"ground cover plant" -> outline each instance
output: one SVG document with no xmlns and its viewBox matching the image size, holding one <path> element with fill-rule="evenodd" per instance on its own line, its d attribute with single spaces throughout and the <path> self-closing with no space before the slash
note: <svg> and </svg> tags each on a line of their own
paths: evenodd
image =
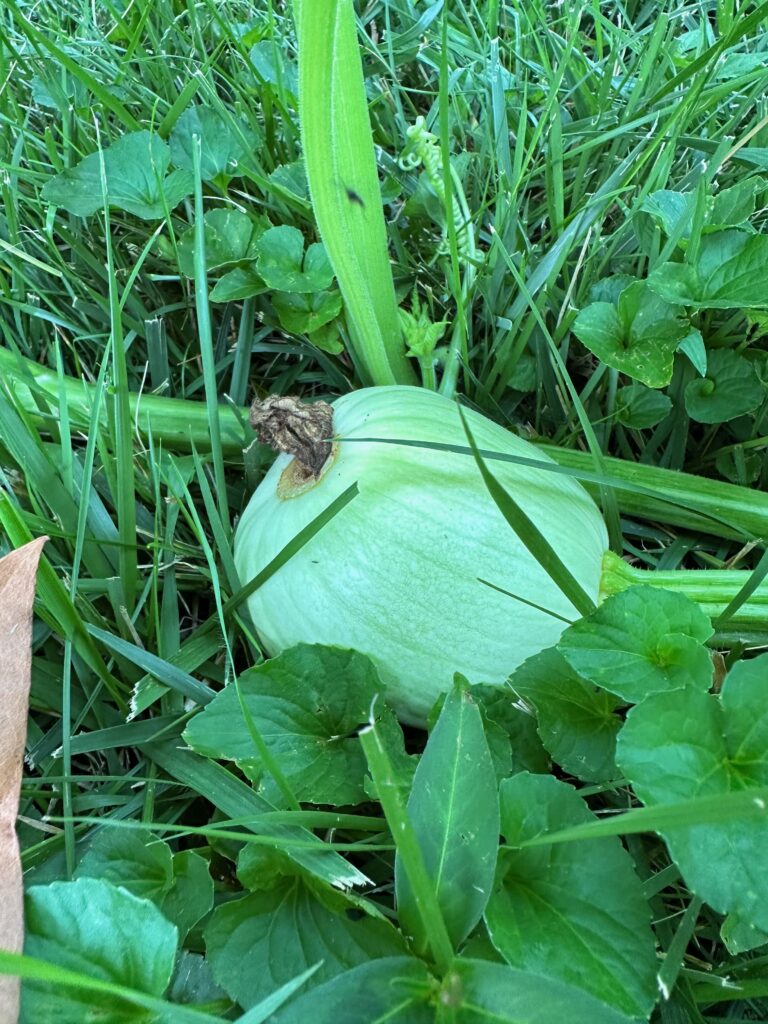
<svg viewBox="0 0 768 1024">
<path fill-rule="evenodd" d="M 0 15 L 0 370 L 0 554 L 47 534 L 38 580 L 26 766 L 18 824 L 26 891 L 26 955 L 0 954 L 0 970 L 23 975 L 22 1021 L 179 1021 L 606 1021 L 768 1020 L 768 888 L 764 873 L 768 771 L 763 539 L 768 533 L 765 464 L 768 144 L 767 5 L 411 3 L 334 4 L 74 4 L 7 0 Z M 245 406 L 254 393 L 331 400 L 362 385 L 398 383 L 435 389 L 536 443 L 599 500 L 611 542 L 606 601 L 567 624 L 558 642 L 525 661 L 502 687 L 459 676 L 427 714 L 428 730 L 402 726 L 384 697 L 377 664 L 364 653 L 306 642 L 266 659 L 247 600 L 344 515 L 339 501 L 252 581 L 241 579 L 232 546 L 239 519 L 274 454 L 254 436 Z M 471 427 L 459 453 L 539 560 L 548 555 L 510 495 L 496 485 L 500 453 L 476 451 Z M 680 576 L 680 569 L 724 570 L 725 577 Z"/>
</svg>

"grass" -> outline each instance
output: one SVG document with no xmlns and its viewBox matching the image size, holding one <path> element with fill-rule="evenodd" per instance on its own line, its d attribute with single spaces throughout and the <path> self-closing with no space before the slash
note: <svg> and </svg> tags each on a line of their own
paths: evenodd
<svg viewBox="0 0 768 1024">
<path fill-rule="evenodd" d="M 361 382 L 353 339 L 342 317 L 313 332 L 288 329 L 272 290 L 216 303 L 210 290 L 229 268 L 207 266 L 203 215 L 215 209 L 239 211 L 318 240 L 311 204 L 301 175 L 294 26 L 283 5 L 227 3 L 8 3 L 0 13 L 0 357 L 7 382 L 12 354 L 47 368 L 46 389 L 5 388 L 0 401 L 0 552 L 47 533 L 50 537 L 39 579 L 28 752 L 19 831 L 29 886 L 71 877 L 104 823 L 136 823 L 205 858 L 221 904 L 240 894 L 234 864 L 245 831 L 258 838 L 267 874 L 285 857 L 299 859 L 313 886 L 365 873 L 382 888 L 370 902 L 393 918 L 391 842 L 379 804 L 371 800 L 371 814 L 282 809 L 280 821 L 240 775 L 185 752 L 179 736 L 192 711 L 263 658 L 230 553 L 237 520 L 272 454 L 253 440 L 243 407 L 255 392 L 335 397 Z M 722 498 L 687 491 L 688 518 L 661 515 L 641 489 L 667 486 L 655 468 L 693 473 L 760 491 L 765 485 L 766 396 L 744 414 L 707 423 L 691 418 L 684 395 L 697 374 L 691 361 L 678 354 L 669 384 L 648 390 L 671 399 L 658 418 L 640 427 L 625 413 L 629 379 L 584 346 L 572 328 L 598 282 L 620 273 L 644 279 L 676 253 L 677 239 L 640 207 L 659 189 L 696 194 L 691 246 L 702 245 L 706 198 L 768 171 L 767 5 L 639 3 L 554 5 L 462 0 L 443 9 L 393 0 L 360 8 L 367 97 L 382 186 L 397 300 L 412 309 L 414 289 L 429 322 L 451 322 L 438 347 L 436 385 L 514 429 L 565 449 L 620 457 L 634 491 L 631 500 L 602 487 L 612 540 L 645 567 L 758 565 L 765 524 L 760 493 L 729 492 L 725 530 L 701 523 L 701 513 L 723 515 Z M 662 877 L 651 904 L 673 999 L 652 1020 L 768 1019 L 764 950 L 729 954 L 720 936 L 721 917 L 687 890 L 657 835 L 626 839 L 645 886 Z M 54 176 L 131 132 L 149 129 L 168 142 L 194 103 L 213 112 L 239 155 L 236 166 L 204 178 L 204 153 L 192 150 L 189 191 L 180 203 L 147 220 L 118 207 L 81 217 L 47 201 L 41 192 Z M 709 352 L 729 348 L 746 356 L 761 383 L 767 379 L 765 298 L 756 293 L 756 308 L 695 309 L 691 317 Z M 195 921 L 186 940 L 201 1009 L 219 1019 L 236 1019 L 232 998 L 208 976 L 201 928 Z M 747 978 L 747 996 L 722 1002 L 715 988 L 723 976 Z M 605 784 L 592 801 L 599 811 L 624 807 L 622 792 Z M 750 225 L 764 233 L 766 184 L 760 177 Z M 161 404 L 167 397 L 197 403 L 195 445 L 185 411 Z M 582 463 L 599 484 L 619 471 L 617 462 Z M 306 867 L 322 843 L 339 858 Z M 387 818 L 401 809 L 402 793 L 381 801 Z M 432 137 L 408 135 L 420 116 Z M 425 737 L 414 732 L 409 750 L 422 750 Z M 130 395 L 144 395 L 140 422 Z M 438 962 L 451 960 L 442 941 Z"/>
</svg>

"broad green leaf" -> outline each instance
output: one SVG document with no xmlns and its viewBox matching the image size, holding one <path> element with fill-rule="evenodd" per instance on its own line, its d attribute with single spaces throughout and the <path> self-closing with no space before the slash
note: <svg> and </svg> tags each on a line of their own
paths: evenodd
<svg viewBox="0 0 768 1024">
<path fill-rule="evenodd" d="M 434 988 L 434 980 L 430 976 L 423 961 L 410 957 L 400 956 L 378 959 L 352 968 L 293 1000 L 276 1013 L 270 1020 L 271 1024 L 380 1024 L 435 1024 L 435 1010 L 426 1002 Z"/>
<path fill-rule="evenodd" d="M 765 179 L 758 176 L 752 176 L 736 182 L 733 186 L 723 189 L 714 196 L 711 213 L 708 218 L 707 228 L 722 228 L 739 226 L 747 223 L 755 210 L 755 196 L 756 192 L 765 190 L 766 184 Z"/>
<path fill-rule="evenodd" d="M 261 234 L 270 226 L 265 217 L 254 217 L 235 209 L 217 208 L 206 213 L 204 217 L 204 231 L 206 266 L 209 271 L 240 263 L 254 261 L 257 255 L 256 243 Z M 186 276 L 192 278 L 194 274 L 194 246 L 195 230 L 192 226 L 180 236 L 177 250 L 179 270 Z"/>
<path fill-rule="evenodd" d="M 685 354 L 700 376 L 704 376 L 707 371 L 708 359 L 708 354 L 705 343 L 700 331 L 692 328 L 689 332 L 680 342 L 677 350 Z"/>
<path fill-rule="evenodd" d="M 714 196 L 706 196 L 704 230 L 708 232 L 741 226 L 748 222 L 755 209 L 755 192 L 764 186 L 763 179 L 755 176 L 737 182 L 734 186 L 722 190 Z M 648 195 L 639 209 L 650 214 L 661 224 L 667 236 L 675 234 L 683 240 L 688 238 L 696 204 L 696 192 L 681 193 L 669 190 L 660 190 Z"/>
<path fill-rule="evenodd" d="M 615 837 L 517 850 L 513 847 L 530 838 L 596 819 L 573 788 L 553 777 L 522 773 L 501 783 L 501 829 L 507 848 L 500 853 L 496 884 L 484 918 L 493 943 L 512 966 L 582 988 L 596 998 L 633 1017 L 647 1017 L 656 998 L 656 959 L 649 907 L 628 854 Z"/>
<path fill-rule="evenodd" d="M 289 332 L 296 334 L 310 334 L 336 318 L 340 314 L 342 306 L 341 294 L 337 292 L 319 291 L 312 294 L 295 294 L 279 292 L 272 296 L 272 303 L 277 313 L 282 327 Z"/>
<path fill-rule="evenodd" d="M 299 47 L 299 106 L 304 158 L 316 221 L 342 294 L 355 355 L 368 384 L 411 383 L 415 377 L 406 357 L 401 336 L 377 167 L 363 75 L 353 0 L 299 0 L 294 8 Z"/>
<path fill-rule="evenodd" d="M 666 417 L 672 406 L 671 400 L 666 394 L 637 383 L 618 389 L 616 396 L 615 416 L 618 422 L 631 429 L 641 429 L 653 427 Z"/>
<path fill-rule="evenodd" d="M 333 279 L 333 271 L 322 243 L 312 243 L 304 254 L 304 240 L 301 232 L 295 227 L 283 225 L 267 229 L 257 243 L 258 256 L 257 270 L 269 288 L 279 291 L 304 293 L 319 291 L 328 288 Z"/>
<path fill-rule="evenodd" d="M 357 803 L 364 798 L 365 760 L 356 735 L 357 728 L 368 719 L 372 700 L 383 689 L 371 661 L 357 652 L 316 645 L 299 645 L 241 675 L 239 682 L 241 694 L 270 752 L 275 756 L 298 800 L 335 804 Z M 183 737 L 195 751 L 210 757 L 237 761 L 253 775 L 261 770 L 261 762 L 241 709 L 236 688 L 232 685 L 219 692 L 206 709 L 189 723 Z M 268 799 L 278 794 L 272 780 L 264 779 L 263 785 Z"/>
<path fill-rule="evenodd" d="M 172 852 L 168 844 L 150 833 L 118 828 L 104 828 L 95 835 L 76 869 L 75 877 L 102 878 L 116 885 L 121 886 L 138 897 L 160 903 L 173 884 Z"/>
<path fill-rule="evenodd" d="M 561 637 L 558 649 L 573 670 L 581 677 L 630 703 L 637 703 L 651 693 L 688 686 L 707 691 L 712 683 L 712 662 L 708 651 L 703 645 L 713 632 L 710 621 L 694 601 L 682 595 L 643 584 L 634 586 L 606 600 L 593 613 L 570 626 Z"/>
<path fill-rule="evenodd" d="M 268 891 L 260 891 L 221 905 L 214 912 L 204 931 L 207 952 L 217 982 L 244 1007 L 250 1007 L 307 968 L 322 962 L 309 984 L 317 985 L 361 963 L 402 953 L 405 947 L 399 933 L 385 920 L 372 917 L 360 910 L 358 904 L 339 893 L 324 893 L 322 902 L 300 878 L 279 881 Z"/>
<path fill-rule="evenodd" d="M 768 306 L 768 276 L 764 273 L 768 259 L 768 235 L 756 234 L 733 229 L 702 235 L 696 264 L 666 263 L 656 268 L 649 277 L 648 284 L 657 295 L 668 302 L 703 308 L 735 308 L 746 307 L 763 308 Z"/>
<path fill-rule="evenodd" d="M 608 302 L 595 302 L 582 309 L 577 316 L 572 331 L 589 350 L 609 366 L 653 388 L 663 387 L 671 381 L 674 354 L 680 341 L 688 331 L 688 325 L 679 318 L 679 309 L 655 295 L 644 281 L 635 281 L 622 290 L 615 305 Z"/>
<path fill-rule="evenodd" d="M 216 984 L 207 957 L 184 949 L 179 956 L 166 998 L 173 1003 L 190 1004 L 203 1004 L 222 999 L 228 1000 L 226 993 Z M 176 1024 L 172 1012 L 168 1018 L 167 1024 Z"/>
<path fill-rule="evenodd" d="M 201 176 L 204 181 L 210 181 L 222 174 L 230 177 L 238 173 L 238 163 L 244 152 L 243 143 L 221 114 L 209 108 L 194 105 L 183 112 L 170 135 L 170 151 L 174 165 L 191 173 L 194 169 L 193 147 L 197 144 L 196 139 L 200 139 L 201 151 Z"/>
<path fill-rule="evenodd" d="M 766 396 L 766 390 L 751 363 L 738 353 L 730 349 L 717 349 L 709 352 L 706 377 L 691 380 L 685 388 L 685 406 L 689 416 L 696 421 L 706 423 L 720 423 L 729 421 L 754 410 Z"/>
<path fill-rule="evenodd" d="M 652 695 L 630 712 L 618 740 L 617 760 L 637 795 L 648 806 L 678 802 L 696 797 L 721 795 L 725 803 L 730 793 L 768 785 L 768 703 L 765 699 L 768 654 L 751 660 L 738 662 L 729 672 L 719 696 L 688 689 Z M 768 932 L 768 877 L 762 867 L 768 859 L 768 824 L 764 816 L 756 820 L 736 820 L 722 824 L 672 828 L 663 835 L 689 889 L 719 912 L 736 914 L 741 923 Z"/>
<path fill-rule="evenodd" d="M 448 696 L 416 770 L 407 809 L 451 941 L 456 949 L 481 918 L 492 886 L 498 847 L 499 817 L 496 778 L 479 711 L 464 681 L 459 679 Z M 416 949 L 423 952 L 430 946 L 419 909 L 418 895 L 412 890 L 398 852 L 395 863 L 396 900 L 401 927 Z"/>
<path fill-rule="evenodd" d="M 441 994 L 443 1003 L 451 1004 L 453 996 L 460 1007 L 455 1024 L 561 1024 L 637 1024 L 627 1016 L 585 992 L 583 988 L 566 984 L 559 980 L 499 964 L 476 960 L 458 960 L 443 983 Z M 435 1024 L 444 1019 L 436 1016 Z"/>
<path fill-rule="evenodd" d="M 502 964 L 472 959 L 458 959 L 440 984 L 429 975 L 423 963 L 412 958 L 389 958 L 354 968 L 293 1001 L 271 1018 L 273 1024 L 378 1024 L 441 1024 L 449 1020 L 455 1024 L 636 1024 L 627 1017 L 579 989 L 549 978 L 527 973 Z"/>
<path fill-rule="evenodd" d="M 748 487 L 756 482 L 764 468 L 764 461 L 762 453 L 747 450 L 743 445 L 734 445 L 718 453 L 715 460 L 715 466 L 718 472 L 726 479 L 735 484 Z"/>
<path fill-rule="evenodd" d="M 278 166 L 268 177 L 269 184 L 274 187 L 275 191 L 284 192 L 291 196 L 304 202 L 309 202 L 309 190 L 304 163 L 301 159 L 290 163 Z"/>
<path fill-rule="evenodd" d="M 55 882 L 47 886 L 35 886 L 28 891 L 25 910 L 26 924 L 25 953 L 68 969 L 156 996 L 164 994 L 170 980 L 176 955 L 177 930 L 150 901 L 141 899 L 103 879 L 82 878 L 72 882 Z M 39 980 L 27 980 L 22 990 L 22 1024 L 39 1024 L 44 1021 L 55 1021 L 59 1024 L 80 1024 L 93 1018 L 93 993 Z M 102 1020 L 123 1024 L 148 1020 L 147 1011 L 116 997 L 99 995 L 98 1006 Z"/>
<path fill-rule="evenodd" d="M 615 744 L 621 721 L 615 712 L 621 704 L 615 697 L 580 678 L 557 649 L 551 648 L 529 659 L 516 670 L 510 681 L 512 690 L 535 708 L 538 721 L 538 731 L 542 742 L 554 761 L 571 774 L 585 781 L 601 781 L 615 777 Z"/>
<path fill-rule="evenodd" d="M 241 267 L 236 267 L 223 275 L 217 282 L 209 295 L 212 302 L 228 302 L 240 300 L 264 293 L 267 289 L 266 285 L 255 269 L 256 265 L 252 263 Z"/>
<path fill-rule="evenodd" d="M 394 714 L 378 700 L 375 706 L 376 729 L 379 740 L 386 752 L 394 782 L 400 792 L 403 804 L 405 804 L 412 785 L 414 773 L 419 759 L 418 755 L 406 753 L 404 733 Z M 366 775 L 364 786 L 366 794 L 373 799 L 379 799 L 375 784 L 370 775 Z"/>
<path fill-rule="evenodd" d="M 720 935 L 729 952 L 734 956 L 768 944 L 768 932 L 760 930 L 747 921 L 743 921 L 737 914 L 728 914 L 720 927 Z"/>
<path fill-rule="evenodd" d="M 181 939 L 212 909 L 214 896 L 214 887 L 207 859 L 192 850 L 182 850 L 173 856 L 173 883 L 160 904 L 164 916 L 178 927 Z"/>
<path fill-rule="evenodd" d="M 166 175 L 170 162 L 170 148 L 157 136 L 145 130 L 124 135 L 103 152 L 108 204 L 146 220 L 161 219 L 193 190 L 192 176 L 186 170 L 178 170 Z M 61 207 L 78 216 L 89 216 L 102 208 L 101 160 L 98 152 L 86 157 L 73 167 L 65 170 L 47 182 L 42 191 L 42 197 L 45 201 Z"/>
<path fill-rule="evenodd" d="M 479 704 L 483 720 L 485 733 L 498 781 L 522 770 L 545 773 L 551 769 L 550 758 L 540 739 L 535 715 L 527 708 L 520 707 L 514 699 L 514 693 L 510 688 L 480 684 L 472 687 L 471 692 Z"/>
<path fill-rule="evenodd" d="M 298 95 L 298 70 L 296 64 L 286 58 L 283 44 L 276 39 L 262 39 L 252 47 L 249 56 L 250 62 L 264 82 L 273 85 L 281 84 L 283 88 L 294 96 Z"/>
<path fill-rule="evenodd" d="M 309 341 L 317 348 L 328 353 L 336 355 L 344 351 L 344 345 L 340 338 L 338 326 L 334 321 L 318 328 L 309 335 Z"/>
</svg>

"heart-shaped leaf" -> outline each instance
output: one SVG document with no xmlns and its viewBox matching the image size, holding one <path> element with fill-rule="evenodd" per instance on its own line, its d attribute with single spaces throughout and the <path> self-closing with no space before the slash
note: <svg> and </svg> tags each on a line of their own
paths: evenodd
<svg viewBox="0 0 768 1024">
<path fill-rule="evenodd" d="M 640 799 L 648 806 L 678 803 L 693 798 L 720 794 L 725 803 L 730 792 L 768 786 L 768 703 L 765 698 L 768 673 L 768 654 L 751 660 L 738 662 L 729 672 L 719 696 L 691 689 L 655 694 L 631 710 L 618 740 L 617 761 Z M 735 913 L 743 924 L 768 932 L 768 877 L 762 867 L 768 860 L 768 821 L 763 817 L 692 826 L 683 823 L 663 834 L 671 853 L 690 890 L 720 913 Z M 758 797 L 755 808 L 765 811 L 765 801 Z"/>
<path fill-rule="evenodd" d="M 754 410 L 765 397 L 766 391 L 751 363 L 732 349 L 717 349 L 709 352 L 706 377 L 690 380 L 685 391 L 685 406 L 689 416 L 696 421 L 706 423 L 719 423 L 729 421 Z"/>
<path fill-rule="evenodd" d="M 583 678 L 630 703 L 637 703 L 651 693 L 688 686 L 708 690 L 712 679 L 712 662 L 708 651 L 703 645 L 713 632 L 710 621 L 694 601 L 680 594 L 645 585 L 633 586 L 603 602 L 594 612 L 570 626 L 561 637 L 557 648 L 574 671 Z"/>
<path fill-rule="evenodd" d="M 204 181 L 211 181 L 221 174 L 231 176 L 237 173 L 238 163 L 245 151 L 242 135 L 235 132 L 223 115 L 210 108 L 196 106 L 186 109 L 179 118 L 170 137 L 171 158 L 176 166 L 192 172 L 194 168 L 193 150 L 198 138 L 201 149 L 201 176 Z"/>
<path fill-rule="evenodd" d="M 291 226 L 283 225 L 268 229 L 259 239 L 257 270 L 269 287 L 278 291 L 306 293 L 327 289 L 333 280 L 333 271 L 322 243 L 312 243 L 304 254 L 304 241 L 301 231 Z"/>
<path fill-rule="evenodd" d="M 656 268 L 649 277 L 648 283 L 655 293 L 666 301 L 700 308 L 768 307 L 768 275 L 764 272 L 768 259 L 768 235 L 753 234 L 733 229 L 702 235 L 695 263 L 666 263 Z"/>
</svg>

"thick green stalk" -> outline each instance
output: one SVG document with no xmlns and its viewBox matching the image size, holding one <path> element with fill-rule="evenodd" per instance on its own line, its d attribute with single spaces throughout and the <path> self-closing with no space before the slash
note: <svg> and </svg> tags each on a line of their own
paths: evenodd
<svg viewBox="0 0 768 1024">
<path fill-rule="evenodd" d="M 617 502 L 623 514 L 732 539 L 768 538 L 768 493 L 674 471 L 605 457 L 603 464 L 606 476 L 616 487 Z M 67 377 L 60 380 L 56 372 L 0 347 L 0 383 L 11 390 L 19 404 L 42 426 L 56 418 L 62 395 L 67 402 L 72 431 L 87 431 L 95 393 L 92 385 Z M 129 394 L 129 402 L 137 440 L 145 440 L 151 430 L 155 442 L 171 450 L 189 451 L 193 446 L 202 453 L 210 450 L 211 436 L 205 404 L 145 394 Z M 226 456 L 238 458 L 253 438 L 246 410 L 230 406 L 220 406 L 221 446 Z M 598 496 L 600 485 L 591 455 L 544 444 L 538 446 L 559 464 L 574 471 L 593 495 Z M 102 426 L 107 426 L 106 411 L 102 412 Z"/>
<path fill-rule="evenodd" d="M 750 573 L 745 570 L 646 570 L 631 566 L 612 552 L 606 552 L 601 580 L 601 598 L 607 598 L 634 585 L 645 584 L 683 594 L 696 602 L 716 626 L 715 641 L 726 645 L 741 642 L 751 646 L 768 644 L 768 582 L 763 582 L 725 623 L 719 626 L 716 621 L 749 579 Z"/>
<path fill-rule="evenodd" d="M 299 113 L 304 159 L 315 218 L 341 290 L 355 360 L 367 384 L 415 383 L 415 376 L 405 354 L 388 251 L 388 244 L 352 0 L 296 0 L 295 11 L 299 48 Z"/>
</svg>

